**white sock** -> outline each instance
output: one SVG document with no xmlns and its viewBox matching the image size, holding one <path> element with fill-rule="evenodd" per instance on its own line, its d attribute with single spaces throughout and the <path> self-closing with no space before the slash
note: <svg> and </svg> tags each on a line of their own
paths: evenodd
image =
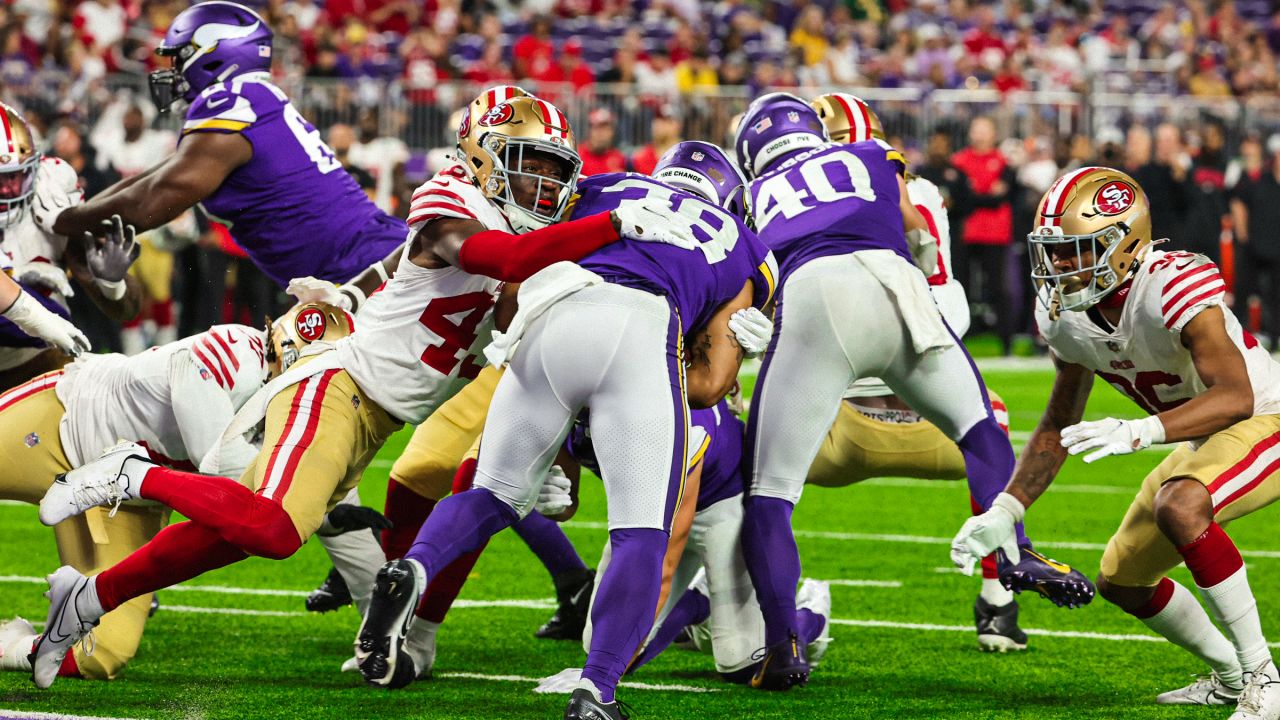
<svg viewBox="0 0 1280 720">
<path fill-rule="evenodd" d="M 1242 670 L 1237 659 L 1235 646 L 1214 625 L 1205 610 L 1190 591 L 1180 584 L 1171 580 L 1174 590 L 1166 606 L 1154 616 L 1142 619 L 1144 624 L 1173 643 L 1193 654 L 1211 667 L 1228 687 L 1238 689 L 1242 687 Z"/>
<path fill-rule="evenodd" d="M 417 675 L 421 677 L 427 674 L 432 669 L 436 655 L 436 638 L 440 623 L 428 621 L 421 618 L 415 618 L 406 635 L 404 649 L 414 661 Z"/>
<path fill-rule="evenodd" d="M 81 618 L 90 621 L 100 619 L 106 612 L 100 602 L 96 589 L 96 576 L 89 577 L 86 586 L 86 592 L 76 597 L 76 608 Z"/>
<path fill-rule="evenodd" d="M 980 596 L 988 603 L 996 607 L 1001 607 L 1010 603 L 1015 599 L 1014 593 L 1003 586 L 998 579 L 992 578 L 983 578 Z"/>
<path fill-rule="evenodd" d="M 575 689 L 587 689 L 594 697 L 597 701 L 603 703 L 601 692 L 594 682 L 586 678 L 580 678 Z"/>
<path fill-rule="evenodd" d="M 131 328 L 126 328 L 121 331 L 121 341 L 123 354 L 131 356 L 136 355 L 146 350 L 148 346 L 141 327 L 135 327 Z"/>
<path fill-rule="evenodd" d="M 1209 611 L 1235 647 L 1241 668 L 1246 672 L 1252 672 L 1271 660 L 1271 654 L 1261 630 L 1256 600 L 1249 586 L 1245 567 L 1241 566 L 1236 572 L 1218 584 L 1208 588 L 1198 587 L 1199 591 Z"/>
</svg>

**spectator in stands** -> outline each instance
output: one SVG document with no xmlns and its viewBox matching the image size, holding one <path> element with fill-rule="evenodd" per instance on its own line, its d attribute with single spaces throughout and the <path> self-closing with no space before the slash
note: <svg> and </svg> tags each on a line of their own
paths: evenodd
<svg viewBox="0 0 1280 720">
<path fill-rule="evenodd" d="M 592 111 L 588 117 L 588 132 L 585 143 L 580 144 L 578 149 L 582 161 L 581 174 L 583 176 L 625 171 L 627 167 L 627 159 L 615 145 L 615 122 L 613 114 L 608 108 L 600 107 Z"/>
<path fill-rule="evenodd" d="M 554 49 L 551 39 L 552 23 L 550 18 L 540 14 L 532 19 L 530 31 L 516 42 L 513 49 L 513 68 L 517 78 L 536 78 L 547 73 L 554 62 Z"/>
<path fill-rule="evenodd" d="M 930 134 L 926 147 L 924 164 L 917 168 L 916 173 L 937 186 L 945 201 L 953 228 L 959 229 L 968 210 L 968 182 L 966 177 L 952 162 L 952 148 L 950 132 L 945 128 L 939 127 Z M 953 234 L 953 240 L 959 239 L 957 235 Z"/>
<path fill-rule="evenodd" d="M 672 146 L 681 141 L 681 120 L 673 105 L 663 103 L 655 112 L 651 125 L 651 140 L 632 155 L 630 162 L 631 170 L 647 175 L 651 174 L 661 156 Z"/>
<path fill-rule="evenodd" d="M 790 46 L 799 48 L 803 51 L 802 59 L 805 66 L 815 66 L 824 60 L 829 46 L 828 42 L 823 9 L 818 5 L 814 4 L 806 6 L 800 14 L 790 35 L 789 42 Z"/>
<path fill-rule="evenodd" d="M 335 123 L 327 130 L 326 141 L 335 157 L 372 200 L 375 195 L 376 182 L 371 173 L 361 166 L 352 162 L 350 151 L 356 140 L 355 130 L 349 125 L 342 123 Z"/>
<path fill-rule="evenodd" d="M 649 55 L 648 60 L 640 62 L 635 69 L 637 91 L 643 97 L 670 99 L 676 94 L 677 80 L 675 69 L 665 49 L 660 48 Z"/>
<path fill-rule="evenodd" d="M 849 87 L 859 84 L 862 80 L 858 71 L 860 54 L 852 28 L 844 25 L 836 29 L 833 42 L 827 49 L 823 61 L 814 67 L 820 84 L 841 87 Z"/>
<path fill-rule="evenodd" d="M 1262 328 L 1274 353 L 1280 340 L 1280 235 L 1275 231 L 1280 225 L 1280 135 L 1272 135 L 1267 141 L 1265 166 L 1254 180 L 1247 173 L 1236 187 L 1232 200 L 1233 216 L 1236 220 L 1236 238 L 1240 251 L 1236 262 L 1237 282 L 1235 312 L 1246 328 L 1251 327 L 1250 307 L 1255 299 L 1261 300 Z"/>
<path fill-rule="evenodd" d="M 290 0 L 282 7 L 283 13 L 294 18 L 299 30 L 306 32 L 312 32 L 323 17 L 323 12 L 313 0 Z"/>
<path fill-rule="evenodd" d="M 591 87 L 595 81 L 595 74 L 583 59 L 583 50 L 581 42 L 574 38 L 564 43 L 561 53 L 556 63 L 549 66 L 544 74 L 533 78 L 542 83 L 567 83 L 571 84 L 575 92 L 580 92 Z M 559 98 L 547 97 L 549 101 L 556 102 Z"/>
<path fill-rule="evenodd" d="M 124 38 L 127 30 L 128 15 L 122 4 L 116 0 L 89 0 L 76 5 L 72 22 L 78 38 L 93 55 L 103 58 L 109 68 L 114 69 L 119 66 L 118 45 Z"/>
<path fill-rule="evenodd" d="M 710 62 L 709 54 L 705 46 L 697 46 L 689 57 L 678 63 L 675 69 L 677 88 L 681 94 L 688 94 L 698 91 L 715 90 L 719 85 L 719 80 L 715 69 Z"/>
<path fill-rule="evenodd" d="M 501 84 L 510 84 L 515 81 L 510 67 L 505 61 L 503 55 L 504 51 L 502 46 L 496 41 L 491 41 L 484 46 L 481 56 L 470 64 L 464 72 L 463 77 L 470 82 L 486 87 Z"/>
<path fill-rule="evenodd" d="M 1153 234 L 1154 239 L 1170 239 L 1172 247 L 1181 248 L 1183 235 L 1182 227 L 1188 201 L 1185 180 L 1191 161 L 1184 149 L 1180 130 L 1172 124 L 1164 123 L 1156 127 L 1154 156 L 1148 163 L 1137 168 L 1132 174 L 1135 179 L 1145 190 L 1151 207 Z"/>
<path fill-rule="evenodd" d="M 374 190 L 372 198 L 378 206 L 387 213 L 405 215 L 408 208 L 402 202 L 405 166 L 410 156 L 409 146 L 400 138 L 401 132 L 383 134 L 381 124 L 384 117 L 378 106 L 363 108 L 359 113 L 356 135 L 349 144 L 350 163 L 366 171 L 371 177 Z M 389 110 L 385 119 L 394 120 L 398 115 L 396 110 Z"/>
<path fill-rule="evenodd" d="M 1184 223 L 1185 233 L 1181 249 L 1204 254 L 1216 261 L 1220 260 L 1220 234 L 1229 212 L 1225 181 L 1226 160 L 1224 147 L 1225 143 L 1225 130 L 1220 120 L 1213 118 L 1201 124 L 1202 137 L 1200 147 L 1192 163 L 1187 182 L 1188 205 Z"/>
<path fill-rule="evenodd" d="M 972 211 L 965 220 L 961 243 L 952 247 L 957 256 L 958 273 L 971 294 L 985 306 L 986 321 L 998 331 L 1005 354 L 1010 353 L 1012 336 L 1009 276 L 1009 251 L 1012 238 L 1012 210 L 1010 200 L 1015 181 L 1013 170 L 997 146 L 997 132 L 994 122 L 986 116 L 979 116 L 971 122 L 969 134 L 970 145 L 952 157 L 952 162 L 968 179 Z"/>
<path fill-rule="evenodd" d="M 1232 93 L 1231 88 L 1218 69 L 1216 60 L 1211 52 L 1204 51 L 1195 59 L 1196 71 L 1187 82 L 1187 89 L 1190 94 L 1201 97 L 1229 97 Z"/>
</svg>

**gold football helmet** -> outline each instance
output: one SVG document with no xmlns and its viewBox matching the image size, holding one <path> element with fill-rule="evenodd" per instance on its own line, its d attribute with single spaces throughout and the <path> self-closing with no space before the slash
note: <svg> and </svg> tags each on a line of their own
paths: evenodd
<svg viewBox="0 0 1280 720">
<path fill-rule="evenodd" d="M 525 96 L 499 103 L 480 116 L 469 133 L 459 138 L 459 157 L 481 192 L 496 205 L 517 232 L 524 232 L 544 227 L 560 220 L 575 188 L 581 165 L 574 136 L 566 116 L 552 104 L 538 98 Z M 526 162 L 536 158 L 552 161 L 556 169 L 548 173 L 526 170 Z"/>
<path fill-rule="evenodd" d="M 299 357 L 303 349 L 312 343 L 323 342 L 332 343 L 354 332 L 354 321 L 351 315 L 342 309 L 326 303 L 314 302 L 296 305 L 275 321 L 267 320 L 267 336 L 266 359 L 269 377 L 274 378 L 289 368 Z"/>
<path fill-rule="evenodd" d="M 457 144 L 461 144 L 464 137 L 470 135 L 483 115 L 496 105 L 518 97 L 533 97 L 529 93 L 519 86 L 509 85 L 499 85 L 486 90 L 476 97 L 465 109 L 457 133 Z"/>
<path fill-rule="evenodd" d="M 0 101 L 0 228 L 10 227 L 22 218 L 34 191 L 35 179 L 40 160 L 40 154 L 36 149 L 31 130 L 24 118 L 12 107 Z"/>
<path fill-rule="evenodd" d="M 1142 188 L 1126 173 L 1106 167 L 1084 167 L 1061 176 L 1044 195 L 1038 207 L 1033 230 L 1028 236 L 1033 279 L 1040 300 L 1055 319 L 1060 311 L 1083 311 L 1096 304 L 1133 274 L 1153 244 L 1149 202 Z M 1063 269 L 1055 266 L 1054 260 L 1074 257 L 1073 266 Z"/>
<path fill-rule="evenodd" d="M 827 93 L 817 97 L 809 103 L 817 112 L 833 141 L 839 143 L 854 143 L 874 139 L 886 140 L 882 123 L 877 115 L 865 101 L 851 94 L 845 93 Z"/>
</svg>

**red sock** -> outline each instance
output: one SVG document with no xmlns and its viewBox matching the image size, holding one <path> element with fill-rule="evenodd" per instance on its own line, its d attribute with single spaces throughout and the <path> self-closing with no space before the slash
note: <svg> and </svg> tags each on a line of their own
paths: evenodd
<svg viewBox="0 0 1280 720">
<path fill-rule="evenodd" d="M 102 607 L 108 611 L 135 597 L 159 590 L 244 559 L 246 553 L 222 538 L 214 531 L 189 520 L 166 527 L 149 542 L 113 566 L 96 576 L 96 591 Z"/>
<path fill-rule="evenodd" d="M 1215 522 L 1211 522 L 1208 528 L 1197 538 L 1190 543 L 1177 548 L 1183 558 L 1197 585 L 1202 588 L 1214 587 L 1234 574 L 1243 567 L 1243 560 L 1235 544 L 1220 526 Z"/>
<path fill-rule="evenodd" d="M 229 478 L 205 475 L 159 467 L 148 471 L 140 489 L 141 496 L 163 503 L 203 526 L 217 532 L 222 538 L 252 555 L 276 559 L 289 558 L 301 545 L 302 541 L 290 517 L 276 500 L 257 494 L 238 482 Z"/>
<path fill-rule="evenodd" d="M 435 575 L 429 583 L 416 611 L 417 616 L 432 622 L 441 623 L 462 589 L 470 573 L 487 543 L 479 549 L 463 554 Z M 476 458 L 467 458 L 460 465 L 453 482 L 453 493 L 465 492 L 471 488 L 477 465 Z"/>
<path fill-rule="evenodd" d="M 82 677 L 79 670 L 78 665 L 74 656 L 74 652 L 68 652 L 65 657 L 57 673 L 58 677 L 63 678 L 78 678 Z"/>
<path fill-rule="evenodd" d="M 983 579 L 998 579 L 999 575 L 995 553 L 992 553 L 982 559 L 980 564 L 982 572 Z M 971 511 L 975 515 L 980 515 L 983 511 L 976 499 L 970 496 Z"/>
<path fill-rule="evenodd" d="M 1175 590 L 1175 584 L 1167 577 L 1163 577 L 1157 585 L 1151 599 L 1141 608 L 1130 613 L 1139 619 L 1149 619 L 1160 613 L 1169 603 Z"/>
<path fill-rule="evenodd" d="M 152 318 L 158 326 L 165 327 L 173 325 L 173 300 L 153 302 L 151 309 Z"/>
<path fill-rule="evenodd" d="M 387 560 L 401 559 L 407 554 L 415 539 L 419 530 L 436 504 L 436 500 L 425 498 L 393 478 L 389 478 L 384 511 L 384 515 L 394 524 L 393 528 L 382 531 L 381 540 Z"/>
</svg>

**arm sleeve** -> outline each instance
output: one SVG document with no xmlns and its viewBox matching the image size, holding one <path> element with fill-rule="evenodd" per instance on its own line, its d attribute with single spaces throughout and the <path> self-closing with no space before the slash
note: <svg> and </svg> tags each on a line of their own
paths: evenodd
<svg viewBox="0 0 1280 720">
<path fill-rule="evenodd" d="M 211 455 L 219 460 L 214 469 L 220 474 L 228 475 L 237 467 L 241 471 L 256 454 L 248 442 L 242 441 L 244 448 L 234 443 L 229 448 L 218 448 L 221 436 L 235 414 L 229 396 L 212 377 L 212 371 L 202 366 L 188 350 L 180 350 L 169 361 L 169 379 L 172 407 L 188 457 L 204 471 Z"/>
<path fill-rule="evenodd" d="M 459 249 L 459 267 L 468 272 L 508 282 L 521 282 L 538 271 L 557 262 L 579 260 L 594 251 L 621 238 L 611 222 L 610 213 L 606 212 L 554 225 L 523 234 L 515 234 L 494 230 L 478 233 L 468 238 Z"/>
</svg>

